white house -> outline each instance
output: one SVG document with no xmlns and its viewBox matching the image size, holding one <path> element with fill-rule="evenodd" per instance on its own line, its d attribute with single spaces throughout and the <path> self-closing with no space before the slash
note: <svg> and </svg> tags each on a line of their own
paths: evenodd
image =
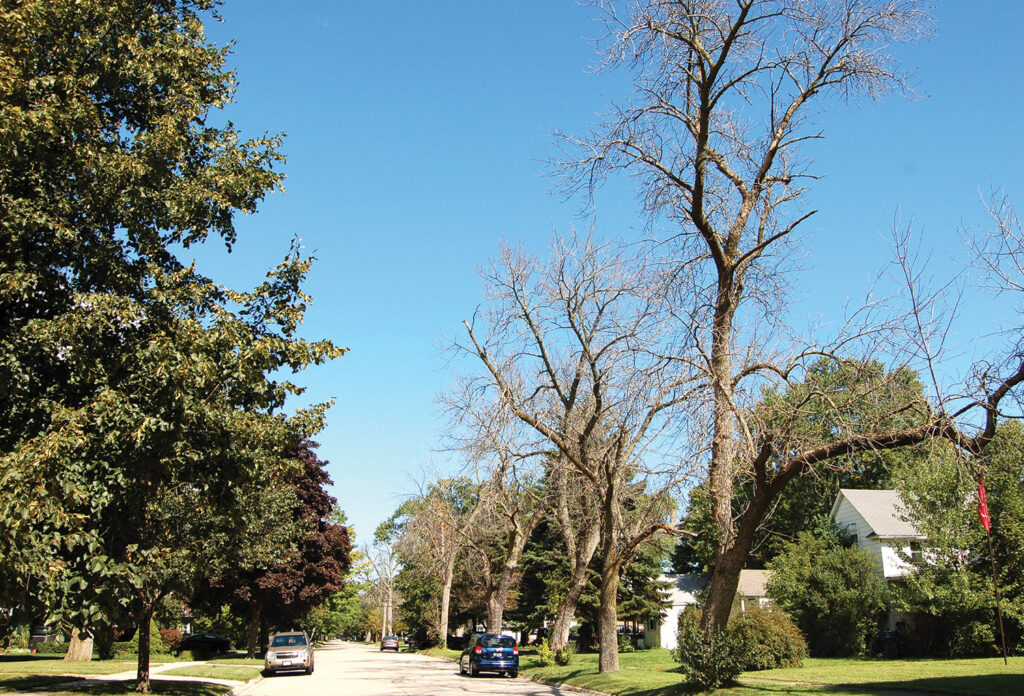
<svg viewBox="0 0 1024 696">
<path fill-rule="evenodd" d="M 671 604 L 660 621 L 652 621 L 647 630 L 648 638 L 658 637 L 660 647 L 673 649 L 678 646 L 677 636 L 679 614 L 688 606 L 700 603 L 698 596 L 707 584 L 707 575 L 692 572 L 691 574 L 667 574 L 660 576 L 659 580 L 670 584 L 669 598 Z M 762 606 L 768 601 L 764 589 L 771 571 L 763 570 L 742 570 L 737 590 L 740 611 L 744 611 L 752 606 Z"/>
<path fill-rule="evenodd" d="M 841 489 L 832 507 L 830 516 L 840 528 L 854 535 L 858 545 L 872 553 L 878 561 L 878 568 L 885 579 L 894 579 L 906 575 L 911 569 L 910 564 L 904 559 L 920 553 L 920 544 L 925 538 L 906 518 L 906 508 L 897 490 L 871 490 Z"/>
</svg>

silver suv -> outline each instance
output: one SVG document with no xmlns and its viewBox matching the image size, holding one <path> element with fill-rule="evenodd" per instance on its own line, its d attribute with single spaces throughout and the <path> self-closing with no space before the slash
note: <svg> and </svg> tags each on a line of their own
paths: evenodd
<svg viewBox="0 0 1024 696">
<path fill-rule="evenodd" d="M 282 632 L 272 634 L 265 657 L 265 669 L 268 674 L 273 674 L 280 671 L 303 671 L 307 674 L 312 674 L 314 670 L 314 653 L 305 632 Z"/>
</svg>

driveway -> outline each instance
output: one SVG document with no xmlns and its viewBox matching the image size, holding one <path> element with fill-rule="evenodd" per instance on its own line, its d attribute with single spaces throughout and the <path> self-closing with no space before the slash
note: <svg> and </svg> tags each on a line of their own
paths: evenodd
<svg viewBox="0 0 1024 696">
<path fill-rule="evenodd" d="M 266 678 L 245 692 L 245 696 L 380 696 L 460 696 L 466 694 L 507 694 L 517 696 L 560 696 L 572 692 L 554 687 L 537 684 L 527 680 L 487 675 L 474 678 L 460 676 L 456 662 L 406 653 L 380 652 L 377 647 L 338 641 L 328 643 L 316 651 L 314 674 L 309 676 L 299 673 L 293 675 L 287 673 Z"/>
</svg>

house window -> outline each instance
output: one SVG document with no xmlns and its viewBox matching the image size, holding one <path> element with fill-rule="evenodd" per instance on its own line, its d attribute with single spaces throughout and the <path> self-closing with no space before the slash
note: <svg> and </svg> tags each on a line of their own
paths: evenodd
<svg viewBox="0 0 1024 696">
<path fill-rule="evenodd" d="M 921 563 L 923 558 L 921 543 L 917 541 L 911 541 L 910 546 L 910 551 L 911 561 L 916 564 Z"/>
</svg>

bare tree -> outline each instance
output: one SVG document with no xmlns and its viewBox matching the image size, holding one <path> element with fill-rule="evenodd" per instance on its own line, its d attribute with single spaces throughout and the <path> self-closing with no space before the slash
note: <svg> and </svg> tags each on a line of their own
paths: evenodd
<svg viewBox="0 0 1024 696">
<path fill-rule="evenodd" d="M 563 462 L 552 468 L 549 483 L 552 490 L 553 510 L 559 534 L 564 545 L 568 567 L 568 585 L 564 594 L 559 598 L 550 632 L 550 648 L 556 652 L 565 648 L 568 644 L 572 622 L 575 617 L 578 604 L 589 581 L 589 568 L 601 538 L 600 499 L 593 495 L 589 482 L 571 466 Z"/>
<path fill-rule="evenodd" d="M 487 629 L 493 633 L 501 633 L 504 609 L 520 576 L 519 565 L 525 547 L 533 531 L 544 517 L 550 505 L 549 491 L 543 479 L 545 452 L 539 448 L 504 402 L 470 380 L 464 380 L 442 400 L 447 407 L 452 423 L 450 434 L 453 448 L 460 451 L 469 463 L 476 481 L 477 496 L 470 522 L 462 527 L 464 542 L 479 560 L 479 581 L 487 609 Z"/>
<path fill-rule="evenodd" d="M 878 359 L 917 350 L 895 361 L 931 360 L 920 349 L 929 341 L 888 342 L 906 318 L 921 317 L 919 302 L 903 317 L 879 314 L 880 306 L 868 301 L 833 337 L 796 338 L 786 324 L 787 274 L 799 252 L 794 237 L 813 212 L 799 206 L 806 184 L 813 178 L 797 147 L 821 134 L 808 117 L 829 99 L 878 98 L 893 90 L 906 90 L 906 80 L 886 51 L 892 43 L 916 39 L 929 32 L 929 18 L 918 0 L 641 0 L 620 16 L 614 3 L 602 3 L 609 29 L 607 67 L 625 66 L 635 74 L 634 102 L 617 109 L 591 136 L 565 138 L 571 157 L 562 166 L 570 190 L 591 193 L 609 171 L 621 168 L 636 179 L 643 208 L 653 224 L 668 223 L 666 265 L 676 291 L 675 312 L 685 344 L 678 357 L 703 377 L 687 417 L 708 425 L 704 440 L 710 452 L 706 477 L 716 535 L 714 566 L 704 612 L 705 630 L 725 626 L 754 534 L 787 482 L 811 468 L 860 451 L 889 449 L 941 437 L 970 452 L 981 450 L 992 437 L 1000 402 L 1024 377 L 1019 360 L 1002 374 L 985 370 L 970 401 L 951 411 L 948 402 L 890 404 L 893 414 L 912 408 L 920 410 L 913 426 L 894 427 L 890 422 L 858 423 L 838 417 L 828 441 L 797 438 L 801 402 L 767 419 L 756 407 L 763 394 L 805 384 L 810 366 L 823 359 L 869 367 Z M 877 397 L 877 387 L 839 395 L 810 388 L 807 395 L 842 415 L 842 400 Z M 739 510 L 732 495 L 740 477 L 750 477 L 753 491 Z M 912 322 L 905 337 L 926 335 L 934 327 Z M 980 410 L 982 424 L 971 436 L 963 424 Z"/>
<path fill-rule="evenodd" d="M 538 450 L 556 451 L 547 462 L 571 467 L 599 502 L 600 545 L 602 552 L 599 623 L 601 671 L 617 671 L 617 595 L 620 573 L 639 546 L 660 531 L 674 531 L 667 523 L 673 512 L 665 494 L 689 472 L 682 464 L 694 461 L 694 453 L 686 450 L 691 438 L 684 437 L 670 418 L 673 409 L 690 399 L 695 379 L 684 362 L 669 357 L 669 323 L 659 285 L 651 282 L 638 251 L 575 238 L 555 241 L 548 263 L 506 248 L 484 275 L 489 300 L 472 323 L 466 322 L 468 343 L 458 347 L 479 359 L 484 370 L 468 384 L 497 400 L 526 430 L 522 439 L 534 438 Z M 632 504 L 641 508 L 628 515 L 623 512 Z"/>
<path fill-rule="evenodd" d="M 378 534 L 373 544 L 364 548 L 364 556 L 373 568 L 372 586 L 371 590 L 380 614 L 382 636 L 393 635 L 394 621 L 394 609 L 398 600 L 395 589 L 395 578 L 399 570 L 399 560 L 395 548 L 390 539 Z"/>
<path fill-rule="evenodd" d="M 425 559 L 424 564 L 428 570 L 441 578 L 441 591 L 437 603 L 437 614 L 434 629 L 441 644 L 446 645 L 448 632 L 451 594 L 458 562 L 464 557 L 468 546 L 465 539 L 482 509 L 477 503 L 478 487 L 465 477 L 441 478 L 427 486 L 424 493 L 402 505 L 398 511 L 409 515 L 400 535 L 399 548 L 403 554 Z"/>
</svg>

